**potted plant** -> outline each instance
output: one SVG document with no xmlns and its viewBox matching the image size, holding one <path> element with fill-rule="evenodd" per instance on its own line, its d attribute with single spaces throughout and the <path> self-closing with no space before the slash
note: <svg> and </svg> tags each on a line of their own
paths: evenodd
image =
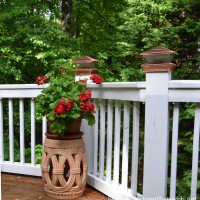
<svg viewBox="0 0 200 200">
<path fill-rule="evenodd" d="M 41 75 L 37 77 L 36 82 L 39 85 L 44 84 L 44 88 L 41 93 L 36 99 L 36 106 L 37 112 L 41 113 L 43 117 L 46 116 L 49 122 L 50 129 L 50 133 L 45 139 L 43 149 L 41 166 L 43 182 L 44 182 L 44 189 L 47 195 L 53 199 L 75 199 L 81 197 L 84 191 L 86 183 L 88 166 L 86 153 L 83 140 L 79 131 L 81 119 L 87 120 L 89 125 L 93 125 L 95 121 L 94 115 L 95 109 L 93 104 L 90 100 L 92 96 L 92 92 L 86 88 L 87 80 L 75 81 L 74 75 L 68 70 L 62 68 L 59 76 L 52 75 L 47 78 Z M 96 73 L 90 77 L 90 80 L 98 84 L 99 84 L 103 81 Z M 69 134 L 70 138 L 64 137 Z M 52 134 L 59 137 L 52 137 Z"/>
<path fill-rule="evenodd" d="M 62 68 L 60 76 L 56 76 L 52 75 L 48 78 L 41 75 L 37 77 L 36 82 L 39 85 L 43 84 L 48 82 L 49 84 L 44 86 L 44 88 L 41 93 L 36 99 L 36 108 L 37 112 L 42 114 L 42 116 L 46 116 L 49 122 L 50 132 L 55 134 L 59 136 L 63 136 L 65 134 L 70 132 L 72 133 L 78 132 L 78 129 L 80 129 L 80 123 L 82 118 L 88 121 L 88 125 L 92 126 L 95 122 L 94 113 L 94 105 L 90 100 L 92 96 L 91 90 L 87 90 L 86 83 L 87 85 L 87 80 L 75 81 L 74 76 L 71 71 L 65 69 L 63 70 Z M 102 83 L 102 78 L 95 74 L 90 77 L 90 80 L 98 84 Z"/>
</svg>

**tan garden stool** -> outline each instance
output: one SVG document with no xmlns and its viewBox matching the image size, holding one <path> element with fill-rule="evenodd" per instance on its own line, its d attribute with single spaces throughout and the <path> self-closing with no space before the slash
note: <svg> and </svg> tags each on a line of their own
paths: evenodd
<svg viewBox="0 0 200 200">
<path fill-rule="evenodd" d="M 85 189 L 88 167 L 84 143 L 82 138 L 78 139 L 68 140 L 58 140 L 50 139 L 46 138 L 44 144 L 41 167 L 42 169 L 42 176 L 44 183 L 44 190 L 48 196 L 54 199 L 74 199 L 82 196 Z"/>
</svg>

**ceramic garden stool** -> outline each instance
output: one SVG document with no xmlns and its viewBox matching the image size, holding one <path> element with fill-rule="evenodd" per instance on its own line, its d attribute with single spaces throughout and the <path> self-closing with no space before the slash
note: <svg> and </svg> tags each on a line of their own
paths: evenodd
<svg viewBox="0 0 200 200">
<path fill-rule="evenodd" d="M 82 137 L 78 139 L 64 140 L 58 140 L 46 138 L 44 144 L 42 159 L 41 167 L 42 171 L 42 176 L 44 183 L 44 190 L 48 196 L 54 199 L 74 199 L 82 196 L 85 189 L 88 167 L 85 149 L 84 144 Z"/>
</svg>

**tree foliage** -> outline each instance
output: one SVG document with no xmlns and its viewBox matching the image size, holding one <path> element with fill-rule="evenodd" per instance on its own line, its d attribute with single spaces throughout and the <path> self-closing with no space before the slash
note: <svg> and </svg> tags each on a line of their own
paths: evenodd
<svg viewBox="0 0 200 200">
<path fill-rule="evenodd" d="M 74 51 L 72 56 L 72 54 L 67 35 L 63 33 L 58 22 L 58 17 L 54 7 L 51 11 L 51 6 L 41 1 L 27 1 L 1 1 L 0 10 L 0 59 L 1 57 L 0 68 L 2 77 L 1 79 L 1 83 L 9 83 L 18 82 L 29 83 L 35 81 L 35 77 L 39 74 L 44 74 L 50 70 L 56 65 L 65 61 L 74 55 Z"/>
<path fill-rule="evenodd" d="M 200 4 L 198 0 L 165 0 L 161 1 L 151 0 L 113 0 L 109 1 L 91 0 L 61 0 L 46 1 L 36 0 L 17 0 L 13 1 L 9 0 L 0 0 L 0 59 L 1 57 L 0 69 L 3 75 L 1 81 L 2 83 L 15 81 L 28 82 L 33 82 L 33 74 L 44 73 L 50 71 L 54 67 L 63 64 L 69 59 L 83 55 L 88 55 L 97 59 L 100 61 L 98 66 L 105 79 L 111 81 L 132 81 L 144 79 L 144 74 L 141 68 L 142 59 L 139 54 L 146 49 L 154 47 L 158 45 L 162 45 L 178 52 L 177 62 L 178 66 L 174 73 L 174 78 L 199 79 L 198 70 L 199 56 L 197 52 L 198 46 L 200 25 L 198 8 Z"/>
</svg>

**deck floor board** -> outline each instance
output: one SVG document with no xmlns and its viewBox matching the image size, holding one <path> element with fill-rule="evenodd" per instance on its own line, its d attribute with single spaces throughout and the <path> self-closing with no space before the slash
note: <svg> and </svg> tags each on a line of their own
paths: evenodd
<svg viewBox="0 0 200 200">
<path fill-rule="evenodd" d="M 43 187 L 43 182 L 41 177 L 37 177 L 27 176 L 16 174 L 12 174 L 2 173 L 1 177 L 2 181 L 2 200 L 52 200 L 52 198 L 48 197 L 45 193 Z M 78 200 L 108 200 L 108 197 L 91 187 L 87 185 L 83 195 L 81 198 L 75 199 Z"/>
</svg>

